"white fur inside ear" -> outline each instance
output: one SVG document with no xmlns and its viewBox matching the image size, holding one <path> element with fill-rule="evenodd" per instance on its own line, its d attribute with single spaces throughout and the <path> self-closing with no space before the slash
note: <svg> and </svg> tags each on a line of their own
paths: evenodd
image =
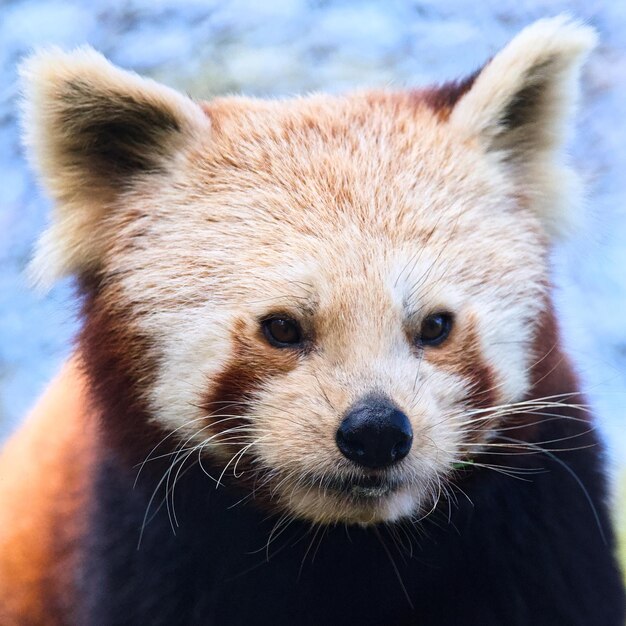
<svg viewBox="0 0 626 626">
<path fill-rule="evenodd" d="M 580 185 L 574 173 L 569 169 L 562 153 L 567 140 L 567 131 L 578 99 L 580 70 L 585 59 L 596 43 L 596 31 L 564 15 L 535 22 L 520 33 L 482 69 L 471 88 L 460 100 L 450 116 L 450 122 L 464 135 L 476 138 L 486 151 L 491 152 L 516 180 L 516 186 L 539 216 L 548 234 L 552 236 L 564 234 L 578 223 L 580 200 Z"/>
<path fill-rule="evenodd" d="M 84 47 L 69 53 L 53 48 L 37 52 L 22 64 L 24 142 L 34 166 L 55 203 L 50 229 L 42 236 L 29 271 L 31 278 L 41 286 L 48 286 L 61 276 L 82 271 L 97 265 L 106 235 L 100 225 L 105 212 L 115 209 L 115 200 L 120 190 L 132 187 L 132 178 L 162 166 L 184 146 L 193 141 L 209 127 L 209 120 L 198 104 L 174 90 L 114 66 L 92 48 Z"/>
</svg>

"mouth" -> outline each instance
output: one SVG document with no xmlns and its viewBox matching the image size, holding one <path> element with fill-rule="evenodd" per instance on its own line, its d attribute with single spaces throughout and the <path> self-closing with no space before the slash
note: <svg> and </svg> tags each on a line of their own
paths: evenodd
<svg viewBox="0 0 626 626">
<path fill-rule="evenodd" d="M 300 517 L 323 524 L 347 523 L 365 526 L 382 522 L 388 522 L 412 515 L 420 503 L 420 486 L 411 482 L 400 473 L 383 472 L 364 474 L 354 472 L 343 474 L 338 471 L 330 475 L 310 474 L 300 479 L 298 489 L 290 494 L 288 505 L 291 511 Z"/>
<path fill-rule="evenodd" d="M 402 483 L 385 476 L 361 476 L 348 478 L 338 477 L 329 480 L 319 481 L 315 484 L 322 485 L 324 489 L 354 500 L 375 500 L 390 495 L 401 488 Z"/>
</svg>

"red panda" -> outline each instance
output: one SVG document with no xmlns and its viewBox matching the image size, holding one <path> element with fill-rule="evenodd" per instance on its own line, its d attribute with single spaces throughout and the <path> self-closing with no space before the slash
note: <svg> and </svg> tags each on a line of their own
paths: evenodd
<svg viewBox="0 0 626 626">
<path fill-rule="evenodd" d="M 316 95 L 273 102 L 232 96 L 203 103 L 113 66 L 93 50 L 39 52 L 24 64 L 26 145 L 56 208 L 32 263 L 32 276 L 44 286 L 65 275 L 74 275 L 83 315 L 74 355 L 0 457 L 0 617 L 2 625 L 220 624 L 499 625 L 622 625 L 624 600 L 607 508 L 602 456 L 578 383 L 562 349 L 550 296 L 549 247 L 575 217 L 576 179 L 562 154 L 564 129 L 575 103 L 580 66 L 596 40 L 592 30 L 561 16 L 532 24 L 472 76 L 462 81 L 402 92 L 370 91 L 341 96 Z"/>
</svg>

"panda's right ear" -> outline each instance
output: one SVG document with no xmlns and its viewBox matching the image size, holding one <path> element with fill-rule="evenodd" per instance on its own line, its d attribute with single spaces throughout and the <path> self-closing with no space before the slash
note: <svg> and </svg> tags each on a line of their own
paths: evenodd
<svg viewBox="0 0 626 626">
<path fill-rule="evenodd" d="M 92 48 L 81 48 L 69 54 L 52 48 L 35 54 L 22 63 L 21 72 L 24 97 L 23 126 L 26 146 L 45 187 L 55 202 L 51 226 L 41 239 L 31 269 L 36 281 L 45 284 L 62 275 L 80 272 L 96 264 L 103 241 L 99 226 L 106 212 L 112 209 L 120 192 L 129 189 L 138 178 L 165 172 L 184 148 L 207 133 L 210 126 L 208 117 L 197 103 L 177 91 L 114 66 Z"/>
</svg>

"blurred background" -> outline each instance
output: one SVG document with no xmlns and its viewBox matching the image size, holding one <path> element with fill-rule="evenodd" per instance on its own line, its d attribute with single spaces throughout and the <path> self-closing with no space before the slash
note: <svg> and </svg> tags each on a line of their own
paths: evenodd
<svg viewBox="0 0 626 626">
<path fill-rule="evenodd" d="M 69 352 L 77 323 L 70 281 L 59 285 L 42 297 L 27 286 L 23 273 L 35 239 L 44 227 L 50 204 L 36 185 L 20 145 L 17 64 L 34 47 L 54 44 L 68 49 L 87 42 L 119 65 L 152 77 L 203 99 L 229 91 L 261 96 L 277 96 L 317 90 L 341 91 L 364 86 L 405 87 L 462 76 L 477 68 L 522 27 L 536 19 L 565 11 L 597 27 L 602 42 L 585 70 L 582 106 L 571 144 L 572 156 L 587 182 L 589 213 L 581 233 L 554 252 L 554 278 L 566 341 L 578 367 L 608 445 L 613 478 L 625 488 L 626 459 L 626 2 L 514 0 L 467 1 L 353 0 L 146 0 L 122 1 L 0 0 L 0 441 L 12 431 Z"/>
</svg>

